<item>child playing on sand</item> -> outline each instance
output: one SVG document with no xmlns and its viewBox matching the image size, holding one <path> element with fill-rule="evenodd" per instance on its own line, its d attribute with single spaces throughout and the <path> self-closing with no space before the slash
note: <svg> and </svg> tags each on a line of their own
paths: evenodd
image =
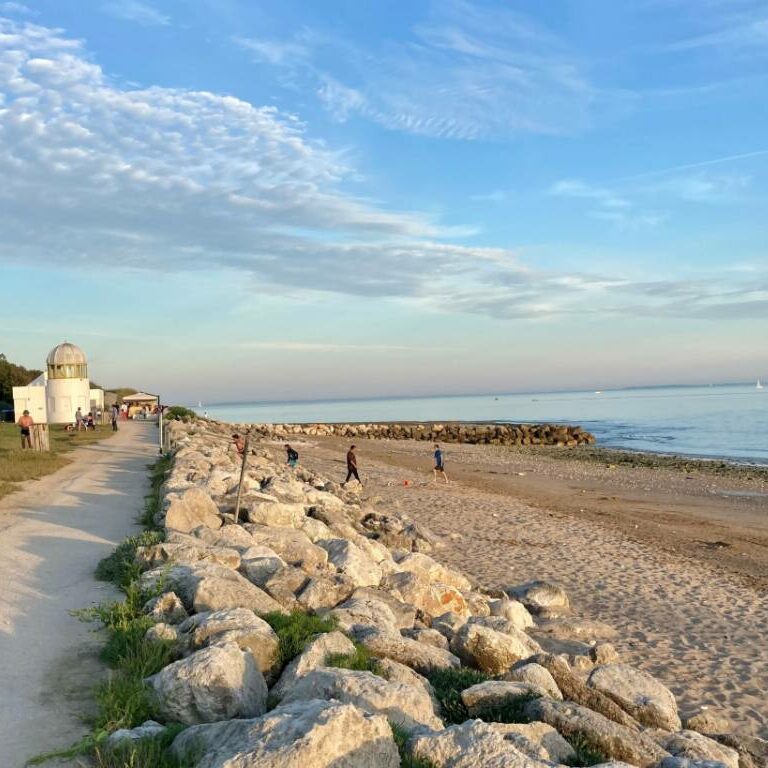
<svg viewBox="0 0 768 768">
<path fill-rule="evenodd" d="M 438 444 L 435 444 L 434 458 L 435 464 L 433 471 L 434 476 L 433 478 L 433 482 L 437 482 L 438 475 L 442 476 L 447 484 L 449 482 L 445 471 L 443 454 Z"/>
<path fill-rule="evenodd" d="M 288 444 L 286 444 L 285 448 L 287 456 L 287 463 L 291 468 L 295 468 L 298 462 L 299 456 L 298 452 L 294 449 Z"/>
</svg>

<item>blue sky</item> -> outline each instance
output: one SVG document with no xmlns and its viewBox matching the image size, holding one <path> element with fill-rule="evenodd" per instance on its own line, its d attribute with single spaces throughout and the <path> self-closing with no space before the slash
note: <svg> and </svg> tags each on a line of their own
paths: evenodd
<svg viewBox="0 0 768 768">
<path fill-rule="evenodd" d="M 87 350 L 95 380 L 161 391 L 168 399 L 210 401 L 521 390 L 750 379 L 768 374 L 768 8 L 757 0 L 561 0 L 520 2 L 307 0 L 47 0 L 0 2 L 0 348 L 12 359 L 38 366 L 49 348 L 65 337 Z"/>
</svg>

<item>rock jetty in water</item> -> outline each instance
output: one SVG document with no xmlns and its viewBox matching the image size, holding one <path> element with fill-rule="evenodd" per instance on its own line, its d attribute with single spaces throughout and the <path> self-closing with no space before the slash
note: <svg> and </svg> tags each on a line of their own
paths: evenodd
<svg viewBox="0 0 768 768">
<path fill-rule="evenodd" d="M 449 443 L 487 444 L 500 445 L 538 445 L 568 447 L 594 443 L 596 438 L 592 434 L 578 426 L 551 424 L 471 423 L 458 422 L 440 423 L 361 423 L 265 424 L 243 425 L 243 429 L 251 429 L 252 434 L 267 438 L 279 438 L 295 435 L 327 437 L 361 437 L 373 439 L 439 441 Z"/>
<path fill-rule="evenodd" d="M 718 716 L 681 718 L 674 695 L 660 680 L 624 664 L 604 637 L 610 628 L 600 625 L 599 639 L 584 643 L 584 626 L 562 586 L 536 580 L 536 573 L 501 590 L 485 591 L 439 561 L 439 543 L 429 530 L 407 519 L 381 514 L 354 493 L 304 467 L 292 469 L 283 464 L 276 448 L 252 443 L 242 491 L 241 522 L 232 515 L 242 463 L 227 437 L 231 427 L 208 422 L 168 424 L 174 457 L 163 487 L 157 523 L 165 527 L 165 542 L 136 551 L 142 585 L 161 593 L 147 603 L 145 612 L 156 621 L 149 635 L 174 644 L 175 660 L 147 680 L 160 717 L 188 725 L 170 747 L 177 757 L 189 753 L 196 768 L 307 766 L 313 768 L 396 768 L 402 762 L 435 768 L 550 768 L 564 764 L 646 768 L 754 768 L 761 744 L 741 744 Z M 328 434 L 439 439 L 517 440 L 518 428 L 445 426 L 440 429 L 402 425 L 347 425 L 256 428 L 265 437 L 286 434 Z M 306 612 L 325 619 L 324 629 L 289 648 L 280 629 Z M 587 441 L 586 433 L 567 428 L 530 428 L 528 440 Z M 120 739 L 142 738 L 140 729 L 120 732 Z M 562 640 L 570 640 L 568 655 L 557 652 Z M 147 733 L 164 725 L 145 723 Z"/>
</svg>

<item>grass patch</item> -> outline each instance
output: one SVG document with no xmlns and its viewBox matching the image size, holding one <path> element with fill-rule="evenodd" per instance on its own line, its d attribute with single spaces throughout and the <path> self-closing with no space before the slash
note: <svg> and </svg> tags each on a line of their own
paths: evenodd
<svg viewBox="0 0 768 768">
<path fill-rule="evenodd" d="M 348 654 L 332 654 L 326 658 L 324 666 L 359 671 L 367 671 L 376 674 L 380 674 L 380 669 L 377 658 L 373 656 L 367 648 L 359 644 L 355 643 L 355 651 Z"/>
<path fill-rule="evenodd" d="M 307 642 L 313 635 L 330 632 L 337 628 L 337 622 L 333 619 L 323 618 L 298 611 L 294 611 L 288 615 L 276 612 L 269 613 L 262 617 L 270 625 L 277 635 L 279 640 L 279 660 L 282 667 L 303 651 Z"/>
<path fill-rule="evenodd" d="M 508 698 L 499 703 L 481 709 L 475 713 L 474 717 L 478 717 L 487 722 L 512 723 L 526 723 L 530 722 L 530 718 L 526 715 L 524 711 L 526 704 L 534 699 L 539 698 L 536 694 L 531 693 Z"/>
<path fill-rule="evenodd" d="M 137 579 L 140 574 L 140 569 L 135 560 L 136 550 L 143 546 L 153 546 L 160 543 L 164 540 L 164 534 L 160 531 L 150 530 L 128 538 L 121 542 L 113 552 L 98 563 L 95 573 L 97 579 L 111 582 L 124 589 L 128 588 L 131 583 Z"/>
<path fill-rule="evenodd" d="M 54 472 L 71 462 L 65 454 L 78 447 L 91 444 L 112 437 L 113 433 L 110 425 L 97 425 L 95 430 L 75 432 L 67 432 L 62 425 L 51 425 L 49 431 L 51 452 L 39 452 L 21 449 L 19 429 L 15 424 L 0 423 L 0 498 L 19 489 L 19 484 L 29 480 L 37 479 Z"/>
<path fill-rule="evenodd" d="M 196 762 L 192 754 L 180 760 L 171 754 L 168 749 L 174 738 L 184 729 L 180 726 L 170 726 L 166 732 L 153 737 L 149 737 L 136 742 L 119 744 L 113 747 L 105 745 L 96 746 L 93 751 L 93 764 L 95 768 L 193 768 Z"/>
<path fill-rule="evenodd" d="M 474 685 L 491 679 L 489 676 L 477 670 L 462 667 L 453 669 L 433 670 L 427 676 L 435 691 L 436 696 L 441 706 L 443 717 L 447 724 L 455 724 L 463 722 L 470 717 L 460 695 L 462 691 Z"/>
<path fill-rule="evenodd" d="M 579 767 L 583 767 L 597 765 L 601 763 L 608 762 L 609 758 L 593 745 L 583 733 L 578 733 L 567 739 L 577 755 L 569 761 L 568 765 Z"/>
<path fill-rule="evenodd" d="M 200 417 L 191 409 L 181 406 L 172 406 L 165 409 L 163 415 L 165 419 L 187 421 L 195 421 Z"/>
<path fill-rule="evenodd" d="M 401 768 L 435 768 L 434 764 L 430 761 L 423 758 L 409 755 L 406 750 L 406 744 L 409 738 L 409 734 L 399 725 L 390 721 L 390 727 L 392 731 L 393 738 L 397 746 L 400 757 L 400 764 Z"/>
<path fill-rule="evenodd" d="M 160 489 L 171 467 L 172 459 L 170 454 L 162 457 L 151 466 L 150 471 L 150 491 L 145 500 L 145 506 L 139 521 L 147 530 L 157 531 L 162 530 L 155 522 L 156 516 L 160 509 Z"/>
</svg>

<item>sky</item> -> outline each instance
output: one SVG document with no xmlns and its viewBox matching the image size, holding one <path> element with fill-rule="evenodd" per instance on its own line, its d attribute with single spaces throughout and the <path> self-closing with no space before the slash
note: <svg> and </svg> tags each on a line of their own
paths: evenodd
<svg viewBox="0 0 768 768">
<path fill-rule="evenodd" d="M 40 368 L 49 349 L 66 338 L 87 351 L 92 379 L 106 386 L 135 386 L 184 403 L 522 391 L 751 380 L 768 373 L 768 8 L 763 0 L 387 0 L 45 0 L 0 2 L 0 350 L 17 363 Z"/>
</svg>

